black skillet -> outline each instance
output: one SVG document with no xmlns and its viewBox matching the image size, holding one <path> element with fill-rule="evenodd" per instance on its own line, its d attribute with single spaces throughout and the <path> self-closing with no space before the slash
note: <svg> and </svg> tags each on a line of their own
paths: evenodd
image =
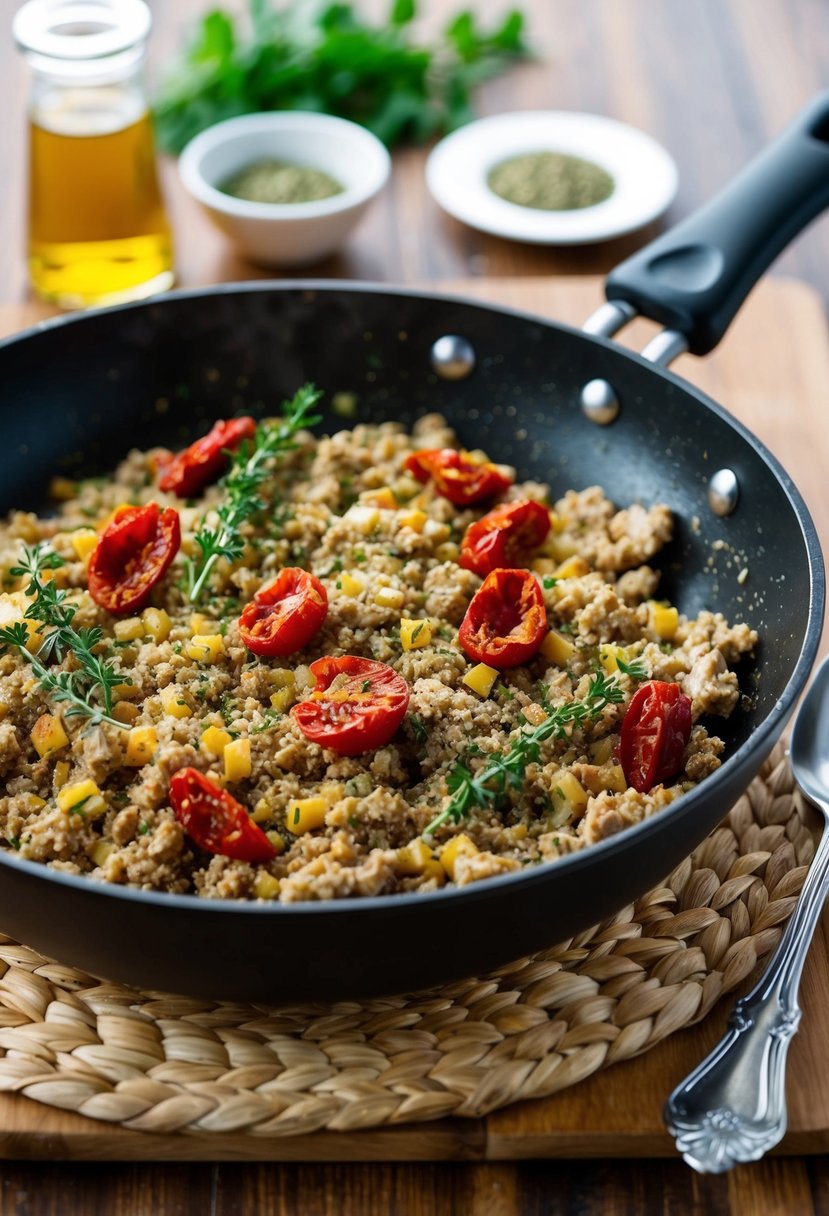
<svg viewBox="0 0 829 1216">
<path fill-rule="evenodd" d="M 758 769 L 783 729 L 815 658 L 823 615 L 824 569 L 814 526 L 792 480 L 753 435 L 708 398 L 659 366 L 684 347 L 702 355 L 716 344 L 751 285 L 788 241 L 829 202 L 829 94 L 822 96 L 711 204 L 619 267 L 607 281 L 608 304 L 584 333 L 513 312 L 425 294 L 338 283 L 229 285 L 49 323 L 0 345 L 3 508 L 39 506 L 51 475 L 105 473 L 133 446 L 180 445 L 230 412 L 264 413 L 310 378 L 328 392 L 355 391 L 361 420 L 412 420 L 424 411 L 441 411 L 455 425 L 463 442 L 552 485 L 554 494 L 599 482 L 617 503 L 665 501 L 676 513 L 677 536 L 662 560 L 664 594 L 689 614 L 709 607 L 756 626 L 762 640 L 756 658 L 739 672 L 746 697 L 726 728 L 727 760 L 718 772 L 662 814 L 580 854 L 460 890 L 290 906 L 222 902 L 114 887 L 57 872 L 0 851 L 0 929 L 56 958 L 112 979 L 205 997 L 263 1001 L 348 998 L 413 989 L 477 973 L 567 937 L 608 915 L 660 879 L 710 832 Z M 608 338 L 635 309 L 669 327 L 641 357 L 622 350 Z M 341 428 L 343 420 L 327 416 L 320 429 Z"/>
</svg>

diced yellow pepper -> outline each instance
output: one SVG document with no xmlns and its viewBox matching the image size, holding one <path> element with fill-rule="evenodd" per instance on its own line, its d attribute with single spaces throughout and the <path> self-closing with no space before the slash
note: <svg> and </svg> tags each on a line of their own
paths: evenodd
<svg viewBox="0 0 829 1216">
<path fill-rule="evenodd" d="M 221 756 L 225 748 L 232 740 L 232 736 L 226 731 L 212 724 L 202 733 L 201 744 L 216 757 Z"/>
<path fill-rule="evenodd" d="M 224 770 L 224 776 L 227 781 L 238 781 L 249 777 L 252 771 L 251 750 L 250 740 L 246 738 L 241 738 L 230 741 L 225 747 L 223 752 Z"/>
<path fill-rule="evenodd" d="M 550 663 L 563 668 L 576 653 L 576 648 L 573 642 L 563 634 L 556 630 L 550 630 L 541 644 L 540 651 L 543 657 Z"/>
<path fill-rule="evenodd" d="M 172 684 L 161 690 L 159 695 L 166 715 L 181 719 L 192 716 L 192 710 L 186 699 L 183 691 L 178 685 Z"/>
<path fill-rule="evenodd" d="M 91 778 L 62 787 L 57 796 L 57 803 L 60 810 L 67 813 L 82 811 L 87 818 L 94 818 L 104 813 L 106 809 L 106 804 L 101 796 L 101 792 L 97 784 Z"/>
<path fill-rule="evenodd" d="M 660 640 L 670 641 L 676 633 L 679 623 L 679 614 L 676 607 L 655 601 L 647 601 L 650 615 L 650 626 Z"/>
<path fill-rule="evenodd" d="M 295 691 L 293 686 L 281 688 L 270 696 L 270 705 L 280 713 L 285 713 L 290 707 L 295 699 Z"/>
<path fill-rule="evenodd" d="M 31 732 L 32 742 L 39 756 L 43 758 L 68 745 L 69 740 L 60 718 L 49 714 L 43 714 L 37 719 Z"/>
<path fill-rule="evenodd" d="M 393 609 L 397 609 L 401 607 L 405 601 L 405 595 L 403 591 L 396 588 L 386 586 L 378 588 L 373 598 L 375 605 L 382 607 Z"/>
<path fill-rule="evenodd" d="M 426 864 L 423 871 L 423 876 L 424 880 L 434 879 L 440 887 L 444 885 L 446 880 L 446 873 L 439 860 L 435 858 L 431 858 Z"/>
<path fill-rule="evenodd" d="M 286 844 L 284 837 L 278 832 L 274 830 L 268 830 L 265 834 L 277 853 L 281 853 L 285 850 Z"/>
<path fill-rule="evenodd" d="M 589 751 L 591 760 L 595 765 L 602 766 L 606 764 L 611 758 L 614 747 L 614 736 L 607 736 L 595 742 L 590 744 Z"/>
<path fill-rule="evenodd" d="M 278 897 L 280 886 L 279 880 L 265 871 L 260 871 L 257 875 L 254 881 L 254 887 L 253 891 L 255 899 L 272 900 Z"/>
<path fill-rule="evenodd" d="M 157 732 L 153 726 L 140 726 L 130 730 L 127 739 L 127 748 L 125 764 L 131 767 L 140 767 L 150 762 L 158 746 Z"/>
<path fill-rule="evenodd" d="M 98 840 L 91 850 L 91 857 L 96 866 L 102 867 L 108 858 L 115 850 L 115 845 L 111 842 L 103 840 Z"/>
<path fill-rule="evenodd" d="M 421 838 L 417 838 L 397 850 L 397 869 L 404 874 L 422 874 L 428 864 L 433 858 L 432 851 Z"/>
<path fill-rule="evenodd" d="M 157 644 L 166 640 L 172 627 L 172 621 L 166 610 L 153 607 L 148 607 L 142 614 L 142 618 L 146 632 Z"/>
<path fill-rule="evenodd" d="M 462 678 L 462 682 L 473 691 L 482 697 L 488 697 L 499 675 L 498 670 L 483 663 L 479 663 L 468 671 Z"/>
<path fill-rule="evenodd" d="M 56 791 L 61 789 L 66 783 L 68 779 L 70 770 L 70 765 L 68 761 L 62 760 L 56 763 L 53 775 L 53 787 Z"/>
<path fill-rule="evenodd" d="M 374 490 L 366 491 L 361 494 L 359 500 L 360 504 L 371 506 L 386 510 L 393 510 L 397 508 L 397 500 L 392 490 L 387 486 Z"/>
<path fill-rule="evenodd" d="M 549 538 L 545 546 L 549 553 L 557 562 L 561 563 L 578 553 L 578 544 L 574 540 L 566 538 L 563 536 L 556 535 Z"/>
<path fill-rule="evenodd" d="M 195 661 L 206 663 L 216 663 L 225 653 L 224 638 L 219 633 L 210 635 L 201 635 L 193 638 L 187 645 L 185 649 L 187 655 Z"/>
<path fill-rule="evenodd" d="M 270 802 L 265 798 L 260 798 L 255 805 L 250 817 L 258 824 L 266 822 L 273 817 L 273 808 Z"/>
<path fill-rule="evenodd" d="M 83 528 L 74 532 L 71 537 L 72 544 L 78 558 L 83 562 L 87 562 L 91 554 L 97 546 L 99 538 L 97 533 L 93 529 Z"/>
<path fill-rule="evenodd" d="M 611 675 L 619 671 L 618 662 L 619 657 L 626 662 L 628 655 L 627 648 L 612 644 L 602 644 L 599 650 L 599 656 L 601 664 L 607 674 Z"/>
<path fill-rule="evenodd" d="M 578 816 L 585 810 L 588 800 L 587 792 L 572 772 L 565 770 L 560 770 L 551 777 L 551 793 L 556 809 L 566 807 L 574 816 Z"/>
<path fill-rule="evenodd" d="M 190 629 L 192 637 L 205 636 L 214 636 L 216 628 L 216 622 L 200 613 L 193 613 L 190 618 Z"/>
<path fill-rule="evenodd" d="M 554 511 L 550 510 L 549 513 L 551 532 L 555 535 L 560 534 L 564 529 L 566 525 L 565 520 Z"/>
<path fill-rule="evenodd" d="M 116 621 L 113 628 L 116 638 L 121 641 L 131 641 L 136 640 L 145 636 L 145 623 L 141 618 L 137 617 L 127 618 Z"/>
<path fill-rule="evenodd" d="M 455 542 L 447 541 L 437 546 L 434 551 L 434 555 L 437 560 L 443 562 L 448 562 L 457 561 L 459 554 L 459 547 Z"/>
<path fill-rule="evenodd" d="M 380 522 L 379 510 L 375 507 L 358 504 L 351 505 L 343 517 L 353 528 L 364 535 L 369 535 Z"/>
<path fill-rule="evenodd" d="M 134 722 L 140 715 L 140 711 L 139 707 L 127 701 L 120 701 L 113 707 L 112 714 L 113 718 L 125 725 L 129 725 Z"/>
<path fill-rule="evenodd" d="M 461 856 L 475 856 L 479 851 L 474 843 L 466 833 L 459 833 L 446 844 L 441 851 L 439 859 L 442 867 L 449 878 L 454 880 L 456 861 Z"/>
<path fill-rule="evenodd" d="M 338 581 L 339 586 L 338 589 L 342 591 L 344 595 L 351 597 L 355 597 L 365 590 L 366 584 L 365 579 L 358 575 L 353 575 L 349 573 L 344 573 Z"/>
<path fill-rule="evenodd" d="M 320 796 L 315 796 L 292 801 L 289 805 L 286 817 L 286 825 L 293 834 L 298 835 L 323 827 L 329 806 L 327 799 Z"/>
<path fill-rule="evenodd" d="M 400 636 L 403 650 L 408 651 L 430 645 L 432 640 L 432 625 L 430 620 L 426 618 L 413 619 L 402 617 L 400 624 Z"/>
<path fill-rule="evenodd" d="M 275 668 L 269 674 L 268 678 L 270 683 L 279 689 L 290 688 L 294 687 L 296 680 L 294 671 L 289 668 Z"/>
<path fill-rule="evenodd" d="M 407 527 L 418 534 L 422 532 L 428 517 L 425 512 L 417 508 L 411 508 L 399 513 L 398 519 L 401 527 Z"/>
<path fill-rule="evenodd" d="M 572 556 L 566 560 L 553 571 L 556 578 L 563 579 L 577 577 L 581 577 L 589 573 L 589 565 L 582 557 Z"/>
</svg>

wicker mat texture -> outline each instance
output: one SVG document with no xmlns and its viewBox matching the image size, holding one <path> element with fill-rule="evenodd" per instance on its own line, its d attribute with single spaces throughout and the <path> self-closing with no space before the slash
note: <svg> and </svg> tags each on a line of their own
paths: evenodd
<svg viewBox="0 0 829 1216">
<path fill-rule="evenodd" d="M 668 1035 L 703 1018 L 721 995 L 741 984 L 777 943 L 794 906 L 813 853 L 815 817 L 794 786 L 781 744 L 765 768 L 711 836 L 658 887 L 602 924 L 537 955 L 441 989 L 371 1002 L 271 1008 L 198 1001 L 114 985 L 51 961 L 5 937 L 0 937 L 0 1089 L 21 1092 L 37 1101 L 150 1132 L 247 1132 L 257 1136 L 291 1136 L 319 1129 L 348 1130 L 452 1116 L 479 1116 L 516 1100 L 551 1095 L 601 1069 L 644 1052 Z"/>
</svg>

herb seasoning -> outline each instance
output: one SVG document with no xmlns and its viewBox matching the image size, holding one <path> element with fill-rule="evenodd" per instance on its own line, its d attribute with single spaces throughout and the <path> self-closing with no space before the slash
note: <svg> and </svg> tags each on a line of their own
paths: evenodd
<svg viewBox="0 0 829 1216">
<path fill-rule="evenodd" d="M 558 152 L 543 151 L 519 155 L 502 161 L 490 171 L 487 181 L 491 190 L 506 201 L 522 206 L 540 210 L 561 211 L 581 209 L 595 205 L 607 199 L 613 192 L 615 185 L 613 177 L 598 165 L 578 157 Z"/>
<path fill-rule="evenodd" d="M 228 179 L 220 188 L 225 193 L 245 201 L 281 204 L 297 204 L 321 200 L 343 192 L 344 187 L 327 173 L 307 165 L 298 165 L 276 160 L 262 160 L 248 166 Z"/>
</svg>

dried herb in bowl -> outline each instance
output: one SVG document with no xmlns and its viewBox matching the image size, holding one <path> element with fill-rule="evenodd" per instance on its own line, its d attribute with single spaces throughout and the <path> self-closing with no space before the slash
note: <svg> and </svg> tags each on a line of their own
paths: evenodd
<svg viewBox="0 0 829 1216">
<path fill-rule="evenodd" d="M 223 183 L 219 188 L 225 193 L 239 199 L 256 202 L 279 204 L 298 204 L 325 199 L 343 193 L 344 187 L 330 175 L 312 166 L 294 164 L 271 159 L 258 161 L 245 167 Z"/>
</svg>

